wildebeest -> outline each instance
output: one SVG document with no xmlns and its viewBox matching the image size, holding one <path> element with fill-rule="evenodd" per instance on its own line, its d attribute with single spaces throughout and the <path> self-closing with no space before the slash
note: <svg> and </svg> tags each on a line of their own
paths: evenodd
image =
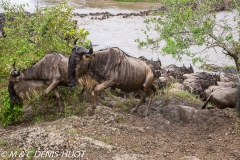
<svg viewBox="0 0 240 160">
<path fill-rule="evenodd" d="M 159 58 L 158 59 L 157 61 L 152 60 L 152 59 L 150 60 L 144 57 L 145 56 L 141 56 L 137 58 L 145 62 L 149 65 L 152 70 L 154 74 L 154 76 L 157 80 L 161 75 L 162 70 L 161 63 L 161 62 Z"/>
<path fill-rule="evenodd" d="M 200 108 L 205 109 L 207 104 L 209 101 L 215 106 L 220 109 L 228 108 L 232 108 L 236 107 L 237 99 L 240 95 L 238 95 L 237 90 L 239 89 L 235 88 L 221 88 L 212 92 L 208 97 L 206 101 L 202 107 Z"/>
<path fill-rule="evenodd" d="M 176 79 L 180 81 L 184 80 L 183 79 L 183 75 L 185 74 L 189 74 L 194 72 L 192 65 L 190 63 L 190 67 L 188 68 L 184 65 L 181 67 L 179 67 L 173 64 L 172 64 L 170 65 L 169 65 L 163 68 L 162 76 L 165 77 L 169 76 L 173 76 Z"/>
<path fill-rule="evenodd" d="M 184 87 L 184 88 L 192 93 L 200 95 L 201 100 L 202 99 L 205 99 L 204 92 L 204 90 L 208 88 L 208 87 L 213 85 L 217 85 L 217 81 L 220 79 L 220 75 L 218 74 L 209 73 L 205 72 L 197 72 L 195 73 L 189 74 L 185 74 L 183 75 L 184 83 L 183 81 Z"/>
<path fill-rule="evenodd" d="M 15 68 L 15 62 L 11 73 L 9 82 L 8 89 L 10 95 L 10 99 L 12 103 L 18 103 L 22 100 L 25 100 L 30 97 L 30 94 L 35 93 L 40 90 L 46 88 L 44 91 L 44 95 L 46 95 L 52 90 L 54 90 L 60 109 L 60 111 L 63 111 L 63 106 L 57 86 L 59 85 L 64 86 L 68 86 L 68 58 L 59 53 L 55 52 L 52 52 L 47 54 L 37 62 L 31 66 L 21 72 L 20 70 Z M 88 82 L 90 81 L 88 76 L 84 76 L 82 80 L 79 80 L 84 87 L 90 86 Z M 95 84 L 90 84 L 93 85 Z"/>
<path fill-rule="evenodd" d="M 196 72 L 194 73 L 188 74 L 184 74 L 183 77 L 184 81 L 186 79 L 195 79 L 199 78 L 204 79 L 215 79 L 216 81 L 220 81 L 220 74 L 216 73 L 202 72 Z"/>
<path fill-rule="evenodd" d="M 169 77 L 159 77 L 157 83 L 159 88 L 161 88 L 165 89 L 165 88 L 170 86 L 175 80 L 172 76 L 167 76 Z"/>
<path fill-rule="evenodd" d="M 110 106 L 110 104 L 102 100 L 98 97 L 98 93 L 103 90 L 109 87 L 119 88 L 125 92 L 131 92 L 135 91 L 139 94 L 141 98 L 139 102 L 131 111 L 132 112 L 136 111 L 145 98 L 146 94 L 150 96 L 148 106 L 144 113 L 144 117 L 148 114 L 152 98 L 151 88 L 154 80 L 154 76 L 152 71 L 150 67 L 144 62 L 127 54 L 120 49 L 115 47 L 97 51 L 93 52 L 92 45 L 89 50 L 83 47 L 78 46 L 74 46 L 71 54 L 69 60 L 68 71 L 68 75 L 69 85 L 73 86 L 77 84 L 76 82 L 76 78 L 80 78 L 86 74 L 90 75 L 100 83 L 95 88 L 92 92 L 92 110 L 95 111 L 97 101 L 105 105 Z"/>
<path fill-rule="evenodd" d="M 204 90 L 204 94 L 202 99 L 205 100 L 209 97 L 210 94 L 216 90 L 224 88 L 234 88 L 238 86 L 231 86 L 228 84 L 224 84 L 226 85 L 216 85 L 210 86 L 206 89 Z"/>
</svg>

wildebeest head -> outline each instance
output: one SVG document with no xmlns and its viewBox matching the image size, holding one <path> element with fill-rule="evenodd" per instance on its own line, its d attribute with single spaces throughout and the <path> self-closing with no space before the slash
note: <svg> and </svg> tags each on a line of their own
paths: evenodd
<svg viewBox="0 0 240 160">
<path fill-rule="evenodd" d="M 20 99 L 16 92 L 14 88 L 15 82 L 16 84 L 19 80 L 20 73 L 20 69 L 18 68 L 17 70 L 15 67 L 15 62 L 13 65 L 13 68 L 10 74 L 9 84 L 8 86 L 8 90 L 10 95 L 10 99 L 12 103 L 19 103 L 20 101 Z"/>
<path fill-rule="evenodd" d="M 76 77 L 76 68 L 77 60 L 79 63 L 79 61 L 83 62 L 82 66 L 83 68 L 80 68 L 79 73 L 83 75 L 85 73 L 86 73 L 87 68 L 86 67 L 84 68 L 84 67 L 86 63 L 84 63 L 87 57 L 88 58 L 93 52 L 92 44 L 90 41 L 90 49 L 87 49 L 83 47 L 75 45 L 72 50 L 72 52 L 69 58 L 68 67 L 68 82 L 69 86 L 76 86 L 78 83 Z"/>
</svg>

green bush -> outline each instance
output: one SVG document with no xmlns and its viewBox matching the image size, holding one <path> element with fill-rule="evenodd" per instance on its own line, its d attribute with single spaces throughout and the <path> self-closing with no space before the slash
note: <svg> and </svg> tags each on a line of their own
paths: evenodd
<svg viewBox="0 0 240 160">
<path fill-rule="evenodd" d="M 69 57 L 73 42 L 77 37 L 82 44 L 79 45 L 87 46 L 89 42 L 85 40 L 89 32 L 83 29 L 79 29 L 76 23 L 72 18 L 74 9 L 64 3 L 50 7 L 42 8 L 36 8 L 35 12 L 30 14 L 23 9 L 28 6 L 27 4 L 15 5 L 10 5 L 10 1 L 2 1 L 1 7 L 4 9 L 5 21 L 4 26 L 4 30 L 6 37 L 0 39 L 0 59 L 1 63 L 0 68 L 0 79 L 5 79 L 0 82 L 3 87 L 0 91 L 1 95 L 0 96 L 0 117 L 4 126 L 21 120 L 23 114 L 22 105 L 11 105 L 9 95 L 6 88 L 7 84 L 7 78 L 11 69 L 12 64 L 16 62 L 17 66 L 21 66 L 21 69 L 27 68 L 46 54 L 52 51 L 56 51 Z"/>
<path fill-rule="evenodd" d="M 3 98 L 2 96 L 1 103 L 3 104 L 1 108 L 0 109 L 0 117 L 2 121 L 2 125 L 5 126 L 15 122 L 17 122 L 21 120 L 22 120 L 23 114 L 24 113 L 22 108 L 21 104 L 18 104 L 14 105 L 10 103 L 10 100 L 9 95 L 6 89 L 1 92 L 1 93 L 6 95 Z"/>
<path fill-rule="evenodd" d="M 24 11 L 25 4 L 17 5 L 10 5 L 9 1 L 3 1 L 2 5 L 4 12 L 6 18 L 4 26 L 5 38 L 0 38 L 0 61 L 4 63 L 0 66 L 1 74 L 8 74 L 14 61 L 23 68 L 25 68 L 30 65 L 35 61 L 41 58 L 47 53 L 51 51 L 57 51 L 66 55 L 69 55 L 71 50 L 72 44 L 74 39 L 79 38 L 82 42 L 90 32 L 78 28 L 75 21 L 72 20 L 73 12 L 73 8 L 69 7 L 65 3 L 61 4 L 51 7 L 41 8 L 37 8 L 35 12 L 31 14 Z"/>
</svg>

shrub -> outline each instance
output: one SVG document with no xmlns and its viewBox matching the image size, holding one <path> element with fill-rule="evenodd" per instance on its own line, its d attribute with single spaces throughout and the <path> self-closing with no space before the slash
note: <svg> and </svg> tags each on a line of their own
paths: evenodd
<svg viewBox="0 0 240 160">
<path fill-rule="evenodd" d="M 56 51 L 61 53 L 67 56 L 71 53 L 72 44 L 75 39 L 78 38 L 82 45 L 86 47 L 90 41 L 83 42 L 86 38 L 89 32 L 84 29 L 79 29 L 76 23 L 72 18 L 73 14 L 73 8 L 69 6 L 64 3 L 49 7 L 43 8 L 38 8 L 32 13 L 26 12 L 23 8 L 28 6 L 27 4 L 15 5 L 10 5 L 10 1 L 2 1 L 1 7 L 4 9 L 5 20 L 4 25 L 4 34 L 6 37 L 0 39 L 0 59 L 1 63 L 0 70 L 0 77 L 8 77 L 13 63 L 16 62 L 17 66 L 21 66 L 21 69 L 26 68 L 31 65 L 42 57 L 46 54 L 51 51 Z M 0 86 L 5 86 L 0 92 L 4 94 L 0 95 L 1 102 L 0 100 L 0 116 L 2 120 L 2 123 L 4 126 L 18 121 L 22 119 L 23 112 L 22 105 L 14 105 L 10 104 L 10 100 L 9 95 L 6 88 L 6 84 Z M 2 83 L 8 83 L 6 81 Z"/>
</svg>

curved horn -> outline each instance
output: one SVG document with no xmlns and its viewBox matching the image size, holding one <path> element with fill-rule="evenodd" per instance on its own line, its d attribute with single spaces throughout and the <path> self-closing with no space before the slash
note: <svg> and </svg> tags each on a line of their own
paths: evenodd
<svg viewBox="0 0 240 160">
<path fill-rule="evenodd" d="M 14 70 L 16 70 L 15 66 L 16 62 L 14 62 L 12 66 Z"/>
<path fill-rule="evenodd" d="M 79 38 L 78 38 L 74 40 L 73 45 L 76 45 L 76 41 L 77 42 Z"/>
<path fill-rule="evenodd" d="M 93 47 L 91 41 L 90 42 L 90 46 L 89 53 L 87 54 L 92 54 L 93 52 Z"/>
<path fill-rule="evenodd" d="M 161 67 L 161 62 L 158 56 L 158 61 L 160 64 Z"/>
</svg>

